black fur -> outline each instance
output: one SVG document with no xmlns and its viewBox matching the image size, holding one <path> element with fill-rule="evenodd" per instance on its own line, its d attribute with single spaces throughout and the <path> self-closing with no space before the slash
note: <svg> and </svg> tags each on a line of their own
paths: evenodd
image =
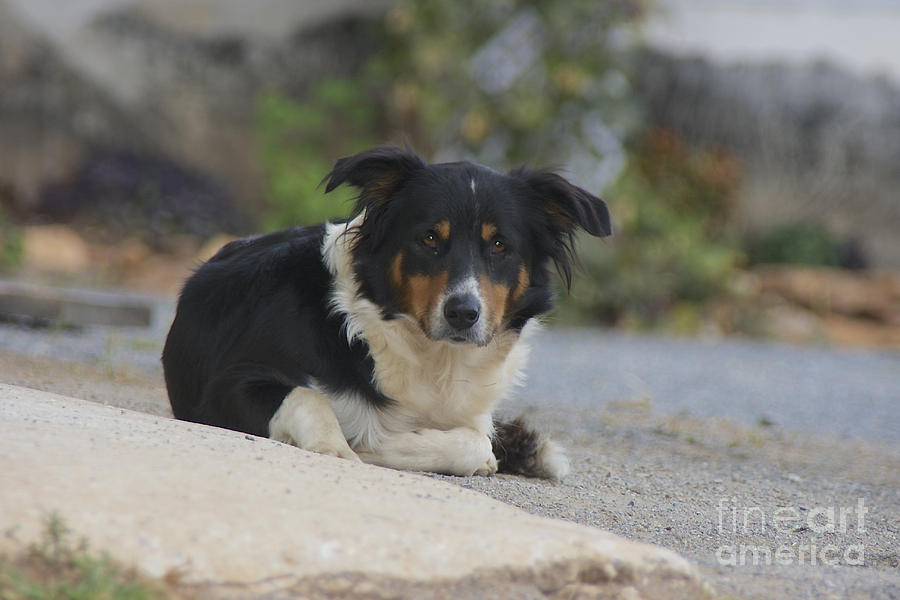
<svg viewBox="0 0 900 600">
<path fill-rule="evenodd" d="M 529 427 L 523 418 L 520 417 L 508 422 L 494 422 L 495 430 L 492 440 L 493 452 L 498 461 L 498 471 L 502 473 L 530 475 L 534 475 L 536 471 L 536 458 L 540 445 L 540 437 L 534 430 Z"/>
</svg>

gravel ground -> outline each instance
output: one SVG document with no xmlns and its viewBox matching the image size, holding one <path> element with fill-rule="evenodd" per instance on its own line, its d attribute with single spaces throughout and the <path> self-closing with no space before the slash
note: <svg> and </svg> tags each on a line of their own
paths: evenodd
<svg viewBox="0 0 900 600">
<path fill-rule="evenodd" d="M 534 350 L 527 386 L 507 410 L 525 413 L 536 426 L 570 449 L 574 472 L 563 483 L 553 483 L 513 477 L 463 478 L 437 476 L 538 514 L 595 526 L 672 549 L 695 561 L 722 597 L 759 598 L 900 598 L 900 441 L 897 402 L 900 391 L 900 356 L 888 353 L 808 348 L 739 341 L 711 342 L 641 337 L 598 331 L 547 330 Z M 158 358 L 172 308 L 162 303 L 154 326 L 146 330 L 109 329 L 49 330 L 0 325 L 0 380 L 162 415 L 169 414 Z"/>
</svg>

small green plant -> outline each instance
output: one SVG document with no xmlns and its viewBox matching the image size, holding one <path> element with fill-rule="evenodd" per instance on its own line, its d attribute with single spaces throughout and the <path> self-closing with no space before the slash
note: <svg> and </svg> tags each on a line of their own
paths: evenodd
<svg viewBox="0 0 900 600">
<path fill-rule="evenodd" d="M 41 540 L 16 559 L 0 558 L 0 598 L 7 600 L 156 600 L 170 597 L 162 587 L 141 579 L 133 570 L 121 566 L 106 555 L 96 556 L 90 552 L 85 539 L 73 544 L 71 531 L 57 514 L 52 514 L 47 519 Z"/>
<path fill-rule="evenodd" d="M 315 223 L 338 216 L 345 216 L 349 209 L 347 202 L 353 193 L 342 187 L 326 196 L 319 185 L 337 157 L 358 151 L 375 144 L 375 116 L 373 107 L 365 101 L 364 82 L 347 78 L 334 78 L 315 83 L 303 99 L 294 100 L 280 93 L 270 92 L 263 95 L 258 103 L 257 130 L 263 163 L 267 171 L 266 197 L 269 209 L 262 226 L 268 230 Z"/>
</svg>

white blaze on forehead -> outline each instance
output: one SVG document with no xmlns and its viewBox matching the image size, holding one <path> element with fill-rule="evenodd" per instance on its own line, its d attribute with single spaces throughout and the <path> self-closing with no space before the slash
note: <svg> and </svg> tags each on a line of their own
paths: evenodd
<svg viewBox="0 0 900 600">
<path fill-rule="evenodd" d="M 449 287 L 444 299 L 454 296 L 469 294 L 473 295 L 481 301 L 481 288 L 479 280 L 474 275 L 471 275 Z"/>
<path fill-rule="evenodd" d="M 476 184 L 475 179 L 473 176 L 470 180 L 470 188 L 473 194 L 474 195 L 476 191 Z"/>
</svg>

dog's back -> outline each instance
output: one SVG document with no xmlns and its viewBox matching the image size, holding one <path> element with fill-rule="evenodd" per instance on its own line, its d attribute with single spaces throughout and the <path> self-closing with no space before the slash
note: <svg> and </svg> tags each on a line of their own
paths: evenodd
<svg viewBox="0 0 900 600">
<path fill-rule="evenodd" d="M 166 341 L 162 357 L 166 383 L 174 415 L 180 419 L 221 426 L 258 435 L 268 435 L 268 422 L 291 387 L 306 384 L 304 373 L 298 373 L 294 361 L 303 346 L 294 336 L 302 336 L 304 323 L 323 322 L 327 316 L 328 273 L 321 262 L 322 227 L 298 228 L 236 241 L 225 246 L 188 279 L 180 296 L 176 316 Z M 235 393 L 235 387 L 253 387 L 254 404 L 248 407 L 222 401 Z M 276 326 L 268 321 L 274 318 L 282 319 Z"/>
</svg>

